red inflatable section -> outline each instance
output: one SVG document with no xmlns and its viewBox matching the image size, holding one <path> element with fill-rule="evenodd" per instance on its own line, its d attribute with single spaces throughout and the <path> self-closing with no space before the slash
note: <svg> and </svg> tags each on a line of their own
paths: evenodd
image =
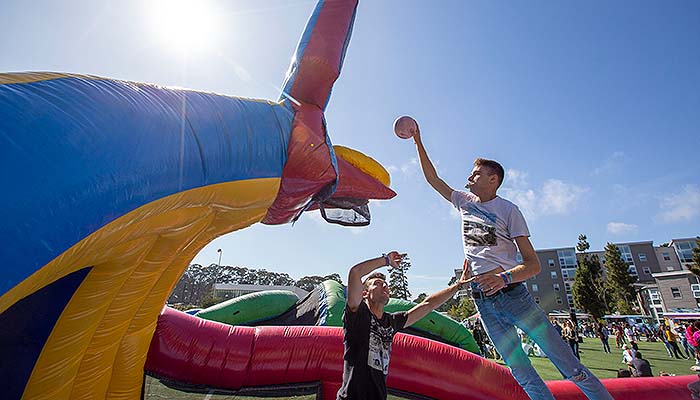
<svg viewBox="0 0 700 400">
<path fill-rule="evenodd" d="M 158 325 L 149 350 L 145 370 L 160 376 L 185 383 L 232 389 L 293 383 L 321 382 L 323 399 L 334 399 L 342 378 L 343 341 L 341 328 L 325 327 L 235 327 L 198 318 L 166 307 L 159 318 Z M 506 400 L 527 399 L 526 395 L 514 380 L 507 369 L 463 350 L 430 340 L 409 335 L 398 334 L 394 340 L 391 362 L 387 384 L 389 388 L 439 399 L 501 399 Z M 697 380 L 696 376 L 608 379 L 603 382 L 615 399 L 650 400 L 690 398 L 687 383 Z M 547 383 L 558 400 L 587 399 L 575 386 L 567 381 L 552 381 Z"/>
</svg>

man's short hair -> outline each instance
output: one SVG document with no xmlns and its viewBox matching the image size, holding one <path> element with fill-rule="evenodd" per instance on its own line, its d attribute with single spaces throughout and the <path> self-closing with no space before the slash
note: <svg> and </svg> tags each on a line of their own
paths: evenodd
<svg viewBox="0 0 700 400">
<path fill-rule="evenodd" d="M 642 355 L 640 351 L 636 351 L 635 357 L 638 359 L 642 359 Z"/>
<path fill-rule="evenodd" d="M 499 177 L 498 187 L 500 187 L 503 182 L 505 173 L 503 168 L 501 164 L 494 160 L 487 159 L 481 158 L 477 158 L 474 162 L 474 166 L 480 166 L 488 168 L 491 172 L 491 174 L 495 174 Z"/>
<path fill-rule="evenodd" d="M 363 290 L 367 290 L 369 286 L 371 280 L 378 278 L 383 280 L 386 281 L 386 276 L 382 273 L 379 272 L 375 272 L 366 277 L 362 284 L 363 284 Z"/>
</svg>

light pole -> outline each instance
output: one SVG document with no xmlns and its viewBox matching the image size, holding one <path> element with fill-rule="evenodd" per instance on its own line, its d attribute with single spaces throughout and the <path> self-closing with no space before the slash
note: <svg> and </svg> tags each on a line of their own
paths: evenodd
<svg viewBox="0 0 700 400">
<path fill-rule="evenodd" d="M 222 249 L 217 249 L 218 254 L 219 252 L 219 257 L 217 266 L 220 267 L 221 265 Z"/>
</svg>

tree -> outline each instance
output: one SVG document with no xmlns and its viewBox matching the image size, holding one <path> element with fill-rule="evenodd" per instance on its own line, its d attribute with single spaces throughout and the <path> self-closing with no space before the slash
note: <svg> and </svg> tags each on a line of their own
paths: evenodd
<svg viewBox="0 0 700 400">
<path fill-rule="evenodd" d="M 587 251 L 590 247 L 586 235 L 582 234 L 578 236 L 579 241 L 575 249 L 579 252 L 577 255 L 577 269 L 572 290 L 572 295 L 575 307 L 585 311 L 591 315 L 596 321 L 602 318 L 607 308 L 605 292 L 605 286 L 602 280 L 600 263 L 598 257 L 589 255 Z"/>
<path fill-rule="evenodd" d="M 450 309 L 459 305 L 459 299 L 453 296 L 453 297 L 448 300 L 436 309 L 436 310 L 440 312 L 449 313 Z M 448 287 L 449 286 L 453 285 L 457 280 L 457 276 L 452 276 L 448 283 Z"/>
<path fill-rule="evenodd" d="M 420 293 L 417 298 L 416 298 L 411 301 L 417 304 L 420 303 L 427 298 L 427 294 L 425 293 Z"/>
<path fill-rule="evenodd" d="M 694 274 L 698 276 L 700 276 L 700 236 L 699 236 L 697 237 L 696 238 L 696 246 L 693 248 L 692 253 L 692 257 L 693 263 L 689 268 L 690 271 Z"/>
<path fill-rule="evenodd" d="M 629 274 L 629 268 L 626 262 L 622 258 L 621 254 L 617 246 L 612 243 L 607 243 L 605 250 L 605 265 L 607 273 L 607 280 L 606 285 L 611 295 L 615 305 L 615 309 L 621 314 L 633 314 L 632 304 L 635 304 L 635 293 L 633 285 L 635 278 Z"/>
<path fill-rule="evenodd" d="M 171 303 L 179 303 L 197 305 L 201 304 L 202 299 L 211 294 L 212 286 L 217 269 L 215 264 L 208 266 L 203 266 L 199 264 L 192 264 L 186 269 L 181 278 L 176 285 L 168 301 Z"/>
<path fill-rule="evenodd" d="M 458 299 L 457 299 L 456 303 L 451 306 L 447 312 L 448 315 L 454 319 L 460 322 L 475 314 L 476 312 L 476 308 L 472 300 L 468 296 L 464 296 Z"/>
<path fill-rule="evenodd" d="M 335 273 L 330 275 L 322 276 L 305 276 L 301 278 L 294 283 L 294 286 L 298 287 L 308 292 L 310 292 L 318 285 L 327 280 L 333 280 L 338 282 L 342 284 L 342 280 L 339 274 Z"/>
<path fill-rule="evenodd" d="M 411 295 L 408 286 L 407 272 L 411 265 L 410 258 L 406 255 L 400 262 L 398 267 L 391 267 L 389 271 L 390 277 L 389 285 L 390 293 L 390 297 L 397 298 L 408 300 Z"/>
<path fill-rule="evenodd" d="M 214 296 L 213 287 L 215 283 L 293 286 L 295 282 L 288 274 L 284 273 L 271 272 L 264 269 L 257 270 L 238 266 L 225 266 L 214 264 L 207 266 L 192 263 L 185 271 L 168 299 L 168 303 L 179 303 L 203 306 L 215 304 L 224 299 L 219 299 Z"/>
</svg>

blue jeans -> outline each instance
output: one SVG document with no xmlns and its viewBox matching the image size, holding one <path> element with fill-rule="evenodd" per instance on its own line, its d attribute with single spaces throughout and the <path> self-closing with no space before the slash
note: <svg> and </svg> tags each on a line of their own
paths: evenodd
<svg viewBox="0 0 700 400">
<path fill-rule="evenodd" d="M 515 327 L 517 326 L 536 342 L 563 376 L 575 383 L 591 400 L 614 400 L 599 380 L 575 357 L 570 348 L 562 339 L 544 313 L 533 300 L 524 285 L 520 285 L 507 293 L 500 293 L 491 297 L 474 300 L 484 328 L 498 351 L 510 368 L 512 374 L 532 400 L 554 400 L 553 395 L 532 366 L 528 357 L 522 350 L 521 343 Z"/>
</svg>

